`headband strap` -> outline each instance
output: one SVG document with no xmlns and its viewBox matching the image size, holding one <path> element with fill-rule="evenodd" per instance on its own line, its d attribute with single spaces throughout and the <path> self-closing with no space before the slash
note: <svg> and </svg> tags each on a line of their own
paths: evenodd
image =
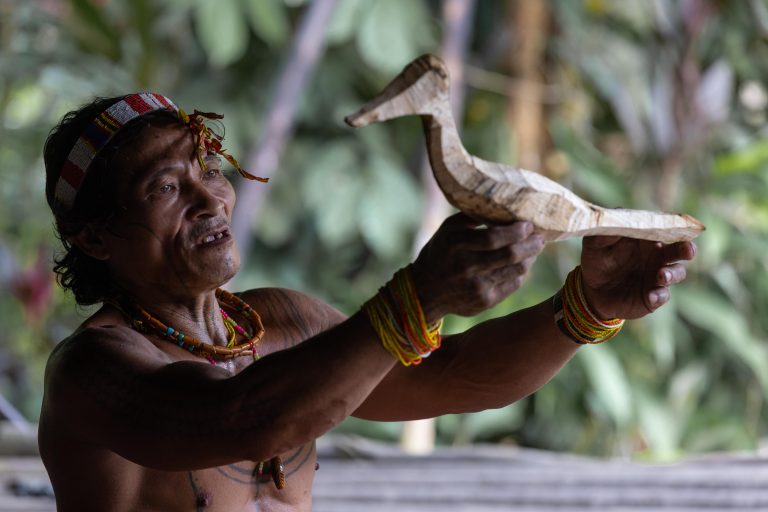
<svg viewBox="0 0 768 512">
<path fill-rule="evenodd" d="M 55 201 L 56 209 L 60 211 L 69 210 L 74 204 L 77 193 L 81 186 L 94 158 L 127 123 L 143 115 L 160 110 L 167 110 L 178 113 L 179 109 L 171 100 L 159 94 L 153 93 L 140 93 L 127 96 L 111 106 L 94 119 L 85 129 L 71 150 L 63 166 L 55 191 Z"/>
<path fill-rule="evenodd" d="M 212 113 L 194 111 L 192 115 L 188 115 L 165 96 L 154 93 L 136 93 L 125 97 L 97 116 L 85 129 L 71 150 L 63 166 L 55 191 L 55 211 L 62 213 L 73 208 L 77 194 L 83 183 L 89 168 L 95 157 L 126 124 L 139 117 L 160 110 L 167 110 L 176 114 L 182 123 L 186 125 L 196 137 L 197 155 L 201 168 L 205 168 L 203 158 L 206 153 L 217 153 L 233 165 L 240 175 L 248 179 L 266 182 L 267 179 L 254 176 L 243 169 L 236 160 L 223 149 L 221 143 L 223 136 L 215 132 L 205 124 L 205 119 L 219 120 L 224 116 Z"/>
</svg>

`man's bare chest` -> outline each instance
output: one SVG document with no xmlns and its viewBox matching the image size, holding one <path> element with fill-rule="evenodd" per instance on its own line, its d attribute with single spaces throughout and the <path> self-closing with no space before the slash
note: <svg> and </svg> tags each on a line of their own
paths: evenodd
<svg viewBox="0 0 768 512">
<path fill-rule="evenodd" d="M 314 442 L 310 443 L 283 454 L 281 458 L 285 479 L 285 487 L 279 490 L 274 481 L 269 462 L 263 464 L 243 461 L 214 468 L 186 472 L 186 480 L 183 484 L 187 495 L 193 498 L 197 511 L 203 512 L 228 511 L 244 511 L 309 510 L 311 505 L 309 498 L 317 464 Z"/>
</svg>

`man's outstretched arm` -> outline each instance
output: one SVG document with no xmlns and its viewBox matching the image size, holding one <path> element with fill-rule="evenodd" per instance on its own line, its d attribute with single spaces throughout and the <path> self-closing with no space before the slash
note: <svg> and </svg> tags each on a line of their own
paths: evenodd
<svg viewBox="0 0 768 512">
<path fill-rule="evenodd" d="M 51 358 L 46 372 L 45 414 L 60 431 L 148 467 L 170 470 L 212 467 L 240 460 L 263 460 L 300 445 L 310 442 L 354 412 L 392 369 L 396 360 L 385 350 L 366 317 L 359 312 L 349 318 L 321 322 L 333 326 L 318 334 L 317 322 L 312 320 L 300 344 L 265 356 L 234 376 L 200 359 L 181 361 L 126 325 L 91 325 L 60 345 Z M 476 229 L 476 224 L 461 216 L 454 216 L 439 232 L 438 238 L 452 242 L 450 269 L 444 266 L 446 253 L 429 250 L 419 257 L 419 267 L 439 269 L 441 279 L 420 282 L 420 297 L 426 312 L 469 314 L 484 309 L 514 291 L 542 246 L 541 238 L 532 235 L 529 224 L 495 229 Z M 262 311 L 267 334 L 262 342 L 283 348 L 287 320 L 271 308 L 269 298 L 253 305 Z M 288 317 L 306 314 L 318 305 L 296 299 L 284 312 Z"/>
<path fill-rule="evenodd" d="M 354 414 L 360 418 L 387 421 L 426 418 L 448 413 L 469 412 L 504 406 L 531 394 L 551 379 L 574 354 L 580 345 L 564 335 L 555 323 L 553 301 L 549 299 L 537 305 L 481 324 L 463 333 L 446 337 L 441 348 L 416 367 L 396 366 Z M 683 281 L 687 273 L 680 262 L 694 258 L 696 249 L 692 243 L 663 244 L 618 237 L 593 237 L 584 239 L 581 264 L 584 293 L 590 309 L 602 319 L 619 318 L 633 319 L 643 317 L 670 300 L 670 286 Z M 436 237 L 426 249 L 450 252 L 450 247 L 439 246 L 442 238 Z M 425 282 L 435 279 L 441 270 L 431 268 L 422 270 L 428 273 Z"/>
</svg>

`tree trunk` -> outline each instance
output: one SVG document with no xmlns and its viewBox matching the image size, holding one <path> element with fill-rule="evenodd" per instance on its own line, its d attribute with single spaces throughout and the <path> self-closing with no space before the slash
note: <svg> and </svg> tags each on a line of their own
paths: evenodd
<svg viewBox="0 0 768 512">
<path fill-rule="evenodd" d="M 512 147 L 515 147 L 518 157 L 517 165 L 527 169 L 542 170 L 542 155 L 544 148 L 544 109 L 542 100 L 544 93 L 544 80 L 543 71 L 549 24 L 549 10 L 546 0 L 510 0 L 508 10 L 510 31 L 516 44 L 511 45 L 509 66 L 516 79 L 513 83 L 514 90 L 509 93 L 510 100 L 508 114 L 509 125 L 513 133 Z"/>
</svg>

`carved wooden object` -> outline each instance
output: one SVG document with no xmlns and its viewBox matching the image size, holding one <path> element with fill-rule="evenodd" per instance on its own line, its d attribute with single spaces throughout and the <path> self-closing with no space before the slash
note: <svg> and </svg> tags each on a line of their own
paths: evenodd
<svg viewBox="0 0 768 512">
<path fill-rule="evenodd" d="M 422 118 L 429 158 L 436 180 L 451 204 L 474 218 L 488 222 L 501 223 L 517 220 L 531 221 L 547 240 L 558 240 L 577 236 L 598 235 L 616 235 L 669 243 L 693 239 L 704 230 L 704 225 L 691 216 L 637 210 L 604 208 L 587 202 L 557 183 L 535 172 L 483 160 L 467 153 L 460 141 L 449 103 L 449 79 L 444 62 L 432 55 L 424 55 L 413 61 L 375 98 L 344 120 L 351 126 L 358 127 L 402 116 L 417 115 Z"/>
</svg>

